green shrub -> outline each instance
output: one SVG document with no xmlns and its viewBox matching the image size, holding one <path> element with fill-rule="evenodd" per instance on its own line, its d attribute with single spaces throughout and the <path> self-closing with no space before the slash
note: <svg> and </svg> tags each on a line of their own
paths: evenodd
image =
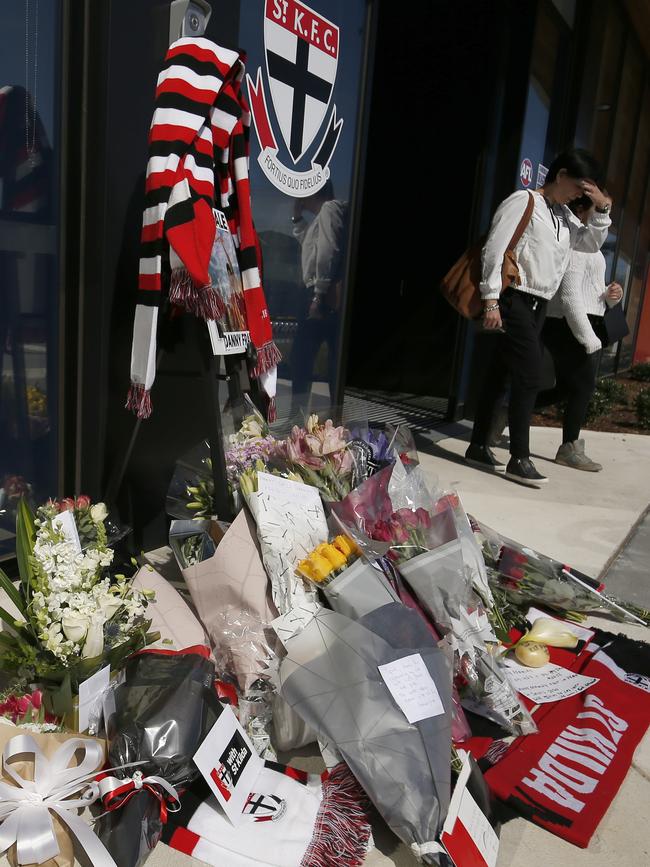
<svg viewBox="0 0 650 867">
<path fill-rule="evenodd" d="M 646 381 L 650 382 L 650 362 L 644 362 L 633 365 L 629 372 L 630 378 L 639 381 Z"/>
<path fill-rule="evenodd" d="M 607 414 L 617 405 L 623 405 L 627 403 L 627 397 L 625 389 L 623 385 L 615 379 L 607 377 L 603 377 L 597 381 L 595 389 L 587 409 L 587 421 L 592 421 L 602 416 Z"/>
<path fill-rule="evenodd" d="M 627 405 L 627 394 L 624 384 L 612 377 L 604 377 L 599 379 L 596 385 L 596 390 L 609 398 L 614 404 L 623 405 Z"/>
<path fill-rule="evenodd" d="M 650 428 L 650 388 L 642 390 L 637 396 L 636 405 L 637 418 L 640 426 L 646 428 Z"/>
</svg>

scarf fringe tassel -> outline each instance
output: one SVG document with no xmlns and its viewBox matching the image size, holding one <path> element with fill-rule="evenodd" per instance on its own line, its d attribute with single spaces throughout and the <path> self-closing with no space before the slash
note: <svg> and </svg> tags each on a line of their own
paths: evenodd
<svg viewBox="0 0 650 867">
<path fill-rule="evenodd" d="M 172 303 L 205 320 L 216 320 L 222 318 L 225 314 L 224 304 L 220 296 L 210 284 L 197 289 L 187 269 L 174 269 L 171 275 L 169 294 L 169 298 Z"/>
<path fill-rule="evenodd" d="M 277 366 L 282 359 L 282 355 L 273 341 L 271 341 L 256 349 L 257 353 L 257 359 L 255 365 L 249 369 L 250 376 L 254 378 L 258 378 L 264 373 Z"/>
<path fill-rule="evenodd" d="M 323 799 L 316 820 L 314 833 L 310 845 L 301 862 L 301 867 L 331 867 L 335 864 L 347 867 L 360 867 L 366 856 L 370 830 L 368 815 L 369 802 L 365 793 L 345 763 L 340 763 L 334 768 L 323 784 Z"/>
<path fill-rule="evenodd" d="M 152 411 L 152 407 L 150 391 L 145 389 L 144 385 L 141 384 L 131 383 L 125 407 L 134 412 L 138 418 L 143 419 L 150 418 Z"/>
</svg>

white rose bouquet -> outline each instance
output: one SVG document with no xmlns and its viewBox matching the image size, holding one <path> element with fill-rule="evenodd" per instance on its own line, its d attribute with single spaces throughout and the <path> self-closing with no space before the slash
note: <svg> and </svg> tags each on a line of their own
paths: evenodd
<svg viewBox="0 0 650 867">
<path fill-rule="evenodd" d="M 127 656 L 154 640 L 157 636 L 147 633 L 146 607 L 152 594 L 132 587 L 130 578 L 123 574 L 111 574 L 114 552 L 108 545 L 105 524 L 107 510 L 103 503 L 92 504 L 87 496 L 49 502 L 33 514 L 24 499 L 20 502 L 17 514 L 17 557 L 21 579 L 17 588 L 0 569 L 0 584 L 11 604 L 0 608 L 0 671 L 17 683 L 38 685 L 43 690 L 48 708 L 61 715 L 69 711 L 79 683 L 106 665 L 117 671 Z"/>
</svg>

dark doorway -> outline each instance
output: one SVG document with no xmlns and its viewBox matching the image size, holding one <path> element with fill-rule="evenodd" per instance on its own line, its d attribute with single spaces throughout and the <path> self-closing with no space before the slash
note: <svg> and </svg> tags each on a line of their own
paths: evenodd
<svg viewBox="0 0 650 867">
<path fill-rule="evenodd" d="M 387 391 L 449 399 L 454 388 L 459 319 L 438 294 L 438 282 L 468 243 L 481 193 L 484 156 L 488 143 L 500 64 L 498 55 L 506 3 L 490 4 L 475 0 L 453 3 L 428 1 L 408 5 L 380 4 L 358 276 L 354 299 L 347 384 L 355 389 Z"/>
</svg>

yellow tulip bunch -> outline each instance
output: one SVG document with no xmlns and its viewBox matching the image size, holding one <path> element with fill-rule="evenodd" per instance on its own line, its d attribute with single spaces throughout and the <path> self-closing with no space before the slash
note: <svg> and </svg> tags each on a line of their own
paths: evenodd
<svg viewBox="0 0 650 867">
<path fill-rule="evenodd" d="M 350 538 L 340 534 L 331 542 L 322 543 L 310 553 L 308 557 L 299 563 L 296 570 L 298 574 L 319 585 L 326 584 L 339 574 L 359 556 L 360 552 L 356 545 Z"/>
</svg>

